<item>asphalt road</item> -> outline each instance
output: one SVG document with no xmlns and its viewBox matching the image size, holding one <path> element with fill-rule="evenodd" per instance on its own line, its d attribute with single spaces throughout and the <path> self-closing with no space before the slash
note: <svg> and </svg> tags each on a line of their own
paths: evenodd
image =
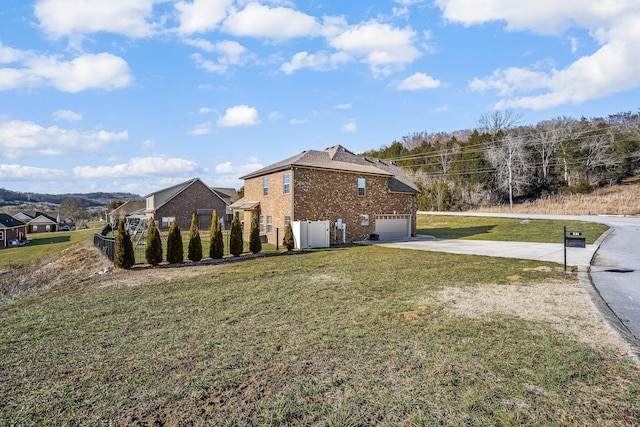
<svg viewBox="0 0 640 427">
<path fill-rule="evenodd" d="M 591 281 L 596 291 L 593 295 L 597 298 L 598 293 L 604 303 L 618 320 L 621 328 L 625 329 L 637 339 L 640 339 L 640 217 L 593 216 L 543 215 L 524 214 L 442 213 L 420 212 L 425 214 L 445 215 L 474 216 L 586 221 L 602 223 L 611 226 L 614 230 L 595 245 L 588 245 L 586 249 L 568 248 L 567 264 L 590 268 Z M 414 249 L 518 258 L 550 261 L 563 263 L 563 244 L 520 244 L 512 242 L 486 242 L 454 240 L 423 239 L 394 244 Z"/>
</svg>

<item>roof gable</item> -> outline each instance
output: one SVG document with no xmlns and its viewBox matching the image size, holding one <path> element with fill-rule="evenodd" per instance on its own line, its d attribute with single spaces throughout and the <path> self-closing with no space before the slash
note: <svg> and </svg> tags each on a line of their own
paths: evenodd
<svg viewBox="0 0 640 427">
<path fill-rule="evenodd" d="M 144 198 L 154 197 L 154 209 L 156 210 L 168 203 L 188 188 L 198 182 L 215 196 L 221 199 L 226 204 L 223 198 L 207 185 L 199 178 L 193 178 L 193 179 L 159 191 L 149 194 Z"/>
</svg>

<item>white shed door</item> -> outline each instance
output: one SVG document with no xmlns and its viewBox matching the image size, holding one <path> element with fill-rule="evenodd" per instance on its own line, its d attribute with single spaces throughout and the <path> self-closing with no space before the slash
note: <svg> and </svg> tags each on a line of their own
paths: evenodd
<svg viewBox="0 0 640 427">
<path fill-rule="evenodd" d="M 411 215 L 377 215 L 375 225 L 375 233 L 378 234 L 380 240 L 394 240 L 406 238 L 411 236 Z"/>
</svg>

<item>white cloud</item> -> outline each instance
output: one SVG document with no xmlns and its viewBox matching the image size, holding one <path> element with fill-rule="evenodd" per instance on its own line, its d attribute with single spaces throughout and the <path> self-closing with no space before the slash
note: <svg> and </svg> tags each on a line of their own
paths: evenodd
<svg viewBox="0 0 640 427">
<path fill-rule="evenodd" d="M 337 109 L 341 110 L 350 109 L 352 108 L 352 105 L 349 103 L 343 103 L 345 104 L 340 104 L 335 106 L 334 108 Z"/>
<path fill-rule="evenodd" d="M 259 115 L 256 109 L 245 105 L 241 105 L 233 107 L 227 109 L 224 116 L 219 117 L 216 124 L 221 127 L 253 126 L 260 123 Z"/>
<path fill-rule="evenodd" d="M 117 33 L 134 38 L 147 37 L 153 35 L 157 29 L 157 25 L 148 21 L 152 15 L 154 4 L 162 2 L 164 0 L 112 0 L 108 1 L 100 0 L 40 0 L 35 3 L 34 13 L 40 24 L 41 29 L 55 39 L 65 36 L 70 36 L 103 32 Z"/>
<path fill-rule="evenodd" d="M 272 111 L 268 116 L 268 120 L 271 121 L 277 121 L 285 117 L 278 111 Z"/>
<path fill-rule="evenodd" d="M 193 0 L 192 2 L 180 1 L 174 5 L 178 12 L 180 24 L 178 31 L 184 34 L 201 33 L 214 30 L 221 21 L 227 16 L 227 11 L 234 1 L 230 0 Z"/>
<path fill-rule="evenodd" d="M 207 50 L 210 52 L 218 52 L 220 55 L 216 61 L 206 60 L 200 53 L 196 53 L 190 56 L 198 67 L 202 68 L 208 71 L 222 74 L 227 72 L 228 68 L 231 66 L 239 66 L 244 65 L 251 56 L 243 46 L 239 42 L 225 40 L 211 45 L 211 50 Z"/>
<path fill-rule="evenodd" d="M 341 128 L 341 130 L 344 132 L 351 133 L 355 133 L 357 130 L 357 124 L 353 121 L 352 121 L 345 123 Z"/>
<path fill-rule="evenodd" d="M 216 45 L 208 40 L 199 38 L 200 39 L 184 39 L 183 42 L 188 45 L 191 46 L 198 48 L 207 52 L 214 52 L 216 49 Z"/>
<path fill-rule="evenodd" d="M 468 86 L 473 90 L 493 90 L 503 98 L 495 107 L 545 109 L 565 104 L 582 102 L 603 97 L 640 86 L 640 64 L 637 60 L 640 55 L 640 3 L 633 1 L 568 0 L 563 2 L 544 0 L 534 3 L 516 3 L 506 0 L 479 3 L 471 0 L 437 0 L 437 5 L 441 8 L 446 19 L 469 26 L 492 21 L 505 21 L 508 31 L 531 31 L 543 34 L 561 35 L 568 29 L 574 27 L 587 29 L 600 48 L 590 55 L 581 58 L 562 69 L 551 68 L 544 71 L 537 70 L 537 65 L 527 68 L 517 67 L 495 70 L 491 76 L 473 79 Z M 572 40 L 572 50 L 576 50 L 577 44 Z"/>
<path fill-rule="evenodd" d="M 79 121 L 83 119 L 83 116 L 80 114 L 70 110 L 58 110 L 53 113 L 54 120 L 58 120 Z"/>
<path fill-rule="evenodd" d="M 247 174 L 265 167 L 255 159 L 249 159 L 249 163 L 242 165 L 236 166 L 229 162 L 220 163 L 215 166 L 215 173 L 222 175 L 233 175 L 237 177 Z"/>
<path fill-rule="evenodd" d="M 408 77 L 400 82 L 397 86 L 397 90 L 413 90 L 432 89 L 437 88 L 442 86 L 442 82 L 433 78 L 427 74 L 418 72 Z"/>
<path fill-rule="evenodd" d="M 144 151 L 150 150 L 154 148 L 156 144 L 155 143 L 153 140 L 148 139 L 143 142 L 141 149 Z"/>
<path fill-rule="evenodd" d="M 199 114 L 205 115 L 210 113 L 213 112 L 213 109 L 206 107 L 201 107 L 199 110 Z"/>
<path fill-rule="evenodd" d="M 0 179 L 10 181 L 49 181 L 66 177 L 67 173 L 62 170 L 33 167 L 13 164 L 0 164 Z"/>
<path fill-rule="evenodd" d="M 0 40 L 0 63 L 8 63 L 19 62 L 23 60 L 25 56 L 25 54 L 23 51 L 17 50 L 7 46 L 4 46 Z"/>
<path fill-rule="evenodd" d="M 322 51 L 315 54 L 311 54 L 305 51 L 294 54 L 290 62 L 283 63 L 280 69 L 286 74 L 291 74 L 300 69 L 307 68 L 318 71 L 328 71 L 337 69 L 340 64 L 351 60 L 351 56 L 344 52 L 340 52 L 332 54 Z"/>
<path fill-rule="evenodd" d="M 210 133 L 212 125 L 210 121 L 209 121 L 202 123 L 195 126 L 191 129 L 188 132 L 189 135 L 197 136 L 204 135 Z"/>
<path fill-rule="evenodd" d="M 31 155 L 45 155 L 49 156 L 87 154 L 95 154 L 103 152 L 109 145 L 128 140 L 128 131 L 119 132 L 97 131 L 80 131 L 53 126 L 46 128 L 35 123 L 16 120 L 0 123 L 0 146 L 4 155 L 10 158 L 16 158 Z"/>
<path fill-rule="evenodd" d="M 421 56 L 421 52 L 414 46 L 416 35 L 415 31 L 409 28 L 400 29 L 374 21 L 370 21 L 349 28 L 331 40 L 330 45 L 340 51 L 345 52 L 352 56 L 360 58 L 363 63 L 369 64 L 375 76 L 387 75 L 396 70 L 401 69 L 403 65 L 412 62 Z"/>
<path fill-rule="evenodd" d="M 85 179 L 130 178 L 135 177 L 177 175 L 196 173 L 202 170 L 196 163 L 185 159 L 158 156 L 154 157 L 147 157 L 133 158 L 127 163 L 110 166 L 100 166 L 96 167 L 88 166 L 77 167 L 73 168 L 73 174 L 78 178 Z"/>
<path fill-rule="evenodd" d="M 308 123 L 308 118 L 299 119 L 295 118 L 289 120 L 289 124 L 291 124 L 295 125 Z"/>
<path fill-rule="evenodd" d="M 0 90 L 6 90 L 18 88 L 33 88 L 45 85 L 51 86 L 60 91 L 74 93 L 92 89 L 99 89 L 110 90 L 123 88 L 129 86 L 133 80 L 129 66 L 123 59 L 110 53 L 88 54 L 80 55 L 69 61 L 62 60 L 57 56 L 51 56 L 37 55 L 31 52 L 23 51 L 18 55 L 12 55 L 19 61 L 19 66 L 15 68 L 0 68 Z"/>
<path fill-rule="evenodd" d="M 236 36 L 245 36 L 281 40 L 319 35 L 323 29 L 320 23 L 313 17 L 290 8 L 276 7 L 271 8 L 252 1 L 242 10 L 231 13 L 223 24 L 224 30 Z"/>
</svg>

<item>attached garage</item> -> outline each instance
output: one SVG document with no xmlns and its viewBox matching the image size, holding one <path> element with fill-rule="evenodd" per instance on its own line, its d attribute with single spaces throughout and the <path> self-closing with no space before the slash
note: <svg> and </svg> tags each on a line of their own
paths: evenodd
<svg viewBox="0 0 640 427">
<path fill-rule="evenodd" d="M 376 215 L 375 224 L 375 232 L 378 236 L 379 240 L 397 240 L 411 237 L 411 215 L 406 214 L 398 215 Z"/>
</svg>

